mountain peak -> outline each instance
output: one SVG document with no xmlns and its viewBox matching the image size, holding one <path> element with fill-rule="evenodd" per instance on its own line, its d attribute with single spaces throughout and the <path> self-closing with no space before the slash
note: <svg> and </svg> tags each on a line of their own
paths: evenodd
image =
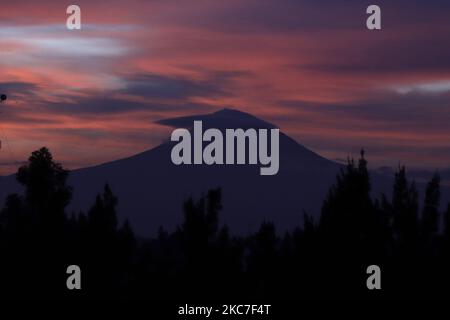
<svg viewBox="0 0 450 320">
<path fill-rule="evenodd" d="M 222 109 L 217 111 L 211 114 L 218 116 L 226 115 L 229 116 L 244 117 L 246 116 L 255 117 L 250 114 L 239 110 L 238 109 L 228 108 L 224 108 Z"/>
<path fill-rule="evenodd" d="M 250 128 L 256 128 L 254 129 L 265 128 L 270 129 L 275 127 L 274 125 L 258 118 L 248 113 L 236 109 L 226 108 L 212 113 L 199 115 L 188 116 L 165 119 L 156 122 L 159 124 L 179 128 L 191 128 L 194 121 L 202 121 L 205 128 L 216 128 L 220 129 L 229 128 L 241 128 L 245 129 Z"/>
</svg>

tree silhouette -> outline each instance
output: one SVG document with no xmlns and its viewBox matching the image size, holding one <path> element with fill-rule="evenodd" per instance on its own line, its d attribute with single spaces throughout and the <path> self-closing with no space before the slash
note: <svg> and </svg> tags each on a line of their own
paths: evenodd
<svg viewBox="0 0 450 320">
<path fill-rule="evenodd" d="M 440 176 L 436 173 L 428 184 L 426 190 L 425 195 L 424 206 L 422 216 L 422 234 L 426 243 L 432 242 L 434 239 L 438 230 L 439 217 L 440 195 Z"/>
<path fill-rule="evenodd" d="M 392 210 L 391 217 L 392 215 L 392 224 L 394 233 L 394 237 L 397 237 L 397 241 L 401 247 L 401 249 L 412 252 L 417 244 L 418 230 L 418 194 L 414 181 L 410 185 L 406 176 L 406 170 L 403 165 L 395 175 L 394 187 L 391 206 Z"/>
<path fill-rule="evenodd" d="M 445 237 L 450 239 L 450 203 L 449 203 L 446 210 L 444 214 L 444 235 Z"/>
<path fill-rule="evenodd" d="M 258 232 L 251 238 L 250 250 L 248 260 L 248 270 L 255 296 L 258 297 L 270 295 L 274 288 L 276 280 L 279 275 L 277 268 L 278 253 L 278 244 L 279 240 L 276 234 L 275 225 L 271 222 L 263 222 Z"/>
<path fill-rule="evenodd" d="M 7 287 L 13 294 L 19 294 L 23 287 L 28 287 L 27 292 L 31 295 L 38 293 L 46 295 L 53 295 L 64 286 L 65 263 L 68 253 L 62 249 L 67 244 L 66 219 L 64 211 L 71 198 L 71 188 L 66 183 L 68 172 L 60 164 L 55 162 L 49 150 L 44 147 L 32 153 L 28 160 L 28 163 L 20 167 L 16 175 L 17 181 L 25 187 L 25 197 L 13 194 L 8 197 L 1 215 L 4 224 L 8 247 L 6 251 L 6 274 L 14 280 L 6 279 Z M 26 272 L 24 267 L 34 265 L 34 273 Z"/>
<path fill-rule="evenodd" d="M 128 221 L 126 220 L 121 228 L 118 228 L 118 221 L 116 208 L 118 203 L 118 199 L 113 193 L 109 185 L 105 184 L 104 189 L 102 194 L 97 195 L 96 199 L 87 216 L 87 228 L 86 237 L 84 241 L 85 245 L 86 259 L 87 279 L 91 285 L 86 289 L 91 291 L 92 295 L 100 297 L 105 296 L 119 296 L 125 292 L 125 288 L 132 280 L 127 272 L 132 266 L 132 256 L 136 245 L 134 234 Z"/>
<path fill-rule="evenodd" d="M 320 222 L 320 230 L 329 243 L 330 250 L 334 251 L 335 247 L 339 247 L 341 251 L 346 250 L 349 255 L 357 254 L 362 255 L 369 250 L 372 253 L 380 251 L 384 240 L 382 237 L 385 233 L 386 226 L 383 218 L 370 197 L 371 188 L 366 158 L 365 160 L 363 149 L 357 167 L 353 160 L 349 160 L 347 165 L 337 177 L 335 185 L 331 187 L 322 207 L 322 212 Z"/>
<path fill-rule="evenodd" d="M 386 225 L 382 215 L 372 200 L 370 195 L 371 187 L 364 150 L 362 150 L 357 166 L 353 159 L 349 159 L 347 165 L 336 178 L 336 183 L 331 187 L 323 204 L 319 226 L 320 240 L 319 250 L 323 252 L 324 266 L 329 265 L 336 261 L 341 261 L 335 268 L 335 272 L 331 274 L 322 268 L 324 276 L 321 282 L 324 286 L 328 284 L 331 288 L 330 292 L 346 286 L 352 286 L 358 288 L 364 267 L 375 261 L 380 262 L 383 257 L 385 242 L 384 238 Z"/>
<path fill-rule="evenodd" d="M 25 197 L 27 204 L 34 214 L 39 215 L 38 219 L 44 223 L 48 223 L 52 224 L 57 223 L 61 224 L 64 220 L 64 210 L 70 201 L 72 192 L 71 188 L 66 185 L 66 181 L 68 176 L 68 171 L 62 168 L 60 164 L 53 161 L 52 155 L 47 148 L 44 147 L 33 152 L 29 158 L 27 164 L 20 167 L 16 175 L 17 181 L 25 186 Z"/>
<path fill-rule="evenodd" d="M 112 192 L 110 185 L 106 184 L 102 195 L 97 195 L 96 199 L 94 204 L 89 211 L 88 216 L 89 225 L 92 229 L 92 233 L 100 237 L 104 236 L 106 237 L 114 234 L 117 230 L 117 223 L 118 225 L 116 207 L 118 203 L 118 199 Z"/>
</svg>

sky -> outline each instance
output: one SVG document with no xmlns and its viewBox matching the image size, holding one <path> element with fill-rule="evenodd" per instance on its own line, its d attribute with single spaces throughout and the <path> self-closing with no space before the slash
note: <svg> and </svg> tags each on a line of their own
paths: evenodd
<svg viewBox="0 0 450 320">
<path fill-rule="evenodd" d="M 0 92 L 8 94 L 7 104 L 0 104 L 0 174 L 12 173 L 37 148 L 47 146 L 64 166 L 72 169 L 89 166 L 129 156 L 150 149 L 168 138 L 171 129 L 154 123 L 164 118 L 213 112 L 226 107 L 245 111 L 272 123 L 303 145 L 323 156 L 338 161 L 354 156 L 364 147 L 371 166 L 396 166 L 400 163 L 408 166 L 432 169 L 450 168 L 450 0 L 415 0 L 377 1 L 382 11 L 382 30 L 370 31 L 366 29 L 366 9 L 372 2 L 356 0 L 339 1 L 331 0 L 148 0 L 76 1 L 81 8 L 82 30 L 66 30 L 67 2 L 46 0 L 32 1 L 15 0 L 3 3 L 0 12 Z"/>
</svg>

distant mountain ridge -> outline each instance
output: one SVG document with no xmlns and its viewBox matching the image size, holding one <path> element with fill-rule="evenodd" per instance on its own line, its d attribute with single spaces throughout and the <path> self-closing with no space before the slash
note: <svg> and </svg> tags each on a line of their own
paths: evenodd
<svg viewBox="0 0 450 320">
<path fill-rule="evenodd" d="M 278 229 L 282 231 L 299 225 L 302 221 L 303 211 L 312 214 L 317 220 L 324 197 L 333 183 L 342 165 L 323 158 L 298 143 L 283 133 L 280 133 L 280 168 L 278 174 L 273 176 L 259 176 L 259 166 L 251 165 L 186 165 L 176 166 L 171 161 L 170 155 L 173 143 L 168 140 L 155 148 L 130 157 L 87 168 L 72 171 L 67 182 L 75 188 L 69 209 L 75 212 L 81 210 L 86 211 L 93 203 L 97 193 L 101 191 L 107 181 L 119 199 L 118 211 L 120 218 L 128 218 L 134 230 L 141 236 L 154 235 L 161 225 L 172 231 L 183 219 L 182 204 L 190 196 L 197 197 L 205 193 L 211 188 L 221 187 L 223 191 L 223 211 L 220 217 L 220 221 L 229 225 L 232 233 L 246 233 L 255 231 L 263 221 L 274 221 Z M 224 109 L 210 114 L 161 120 L 160 124 L 181 128 L 190 128 L 195 120 L 201 120 L 205 128 L 264 128 L 271 129 L 275 126 L 246 113 L 230 109 Z M 373 178 L 375 195 L 384 190 L 389 196 L 393 179 L 377 174 Z M 9 193 L 19 190 L 13 176 L 0 178 L 0 195 L 3 199 Z"/>
</svg>

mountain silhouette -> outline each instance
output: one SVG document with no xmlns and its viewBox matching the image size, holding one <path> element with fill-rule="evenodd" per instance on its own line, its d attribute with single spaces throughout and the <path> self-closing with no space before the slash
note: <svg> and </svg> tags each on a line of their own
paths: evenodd
<svg viewBox="0 0 450 320">
<path fill-rule="evenodd" d="M 224 206 L 221 221 L 229 225 L 231 230 L 240 233 L 255 231 L 263 220 L 275 221 L 278 228 L 286 229 L 295 222 L 300 223 L 303 210 L 318 213 L 321 203 L 328 188 L 334 180 L 340 165 L 321 157 L 302 146 L 284 134 L 280 134 L 280 168 L 278 174 L 273 176 L 260 176 L 259 165 L 185 165 L 177 166 L 172 163 L 170 156 L 173 143 L 169 141 L 153 149 L 128 158 L 85 169 L 76 170 L 70 174 L 69 184 L 74 185 L 73 209 L 85 209 L 92 201 L 93 197 L 107 180 L 119 198 L 119 214 L 125 214 L 138 234 L 146 234 L 156 231 L 160 225 L 170 229 L 182 221 L 182 202 L 191 196 L 198 197 L 212 188 L 222 187 Z M 220 129 L 231 128 L 263 128 L 272 129 L 273 125 L 250 115 L 236 110 L 225 109 L 211 114 L 170 119 L 159 121 L 159 123 L 177 128 L 190 128 L 195 120 L 202 120 L 204 129 L 212 127 Z"/>
<path fill-rule="evenodd" d="M 201 196 L 212 188 L 222 187 L 224 209 L 221 215 L 221 223 L 227 223 L 232 231 L 243 235 L 255 231 L 259 228 L 261 221 L 274 221 L 278 230 L 286 230 L 301 223 L 304 211 L 315 217 L 319 216 L 321 205 L 329 188 L 333 183 L 342 165 L 324 158 L 306 148 L 288 136 L 280 132 L 280 151 L 279 158 L 280 164 L 278 174 L 271 176 L 260 176 L 260 165 L 173 165 L 170 155 L 174 143 L 168 140 L 155 148 L 130 157 L 91 167 L 72 171 L 67 184 L 74 187 L 73 198 L 69 208 L 75 212 L 82 210 L 86 211 L 93 202 L 97 194 L 107 182 L 119 199 L 118 210 L 120 219 L 128 218 L 137 235 L 146 236 L 155 234 L 160 225 L 172 231 L 182 220 L 182 204 L 188 198 Z M 222 130 L 242 128 L 269 129 L 276 127 L 247 113 L 229 109 L 223 109 L 215 113 L 162 120 L 157 123 L 177 128 L 191 128 L 195 119 L 203 121 L 203 130 L 212 127 Z M 382 191 L 389 195 L 393 178 L 376 173 L 373 179 L 375 195 Z M 0 179 L 1 201 L 8 193 L 21 191 L 12 175 Z"/>
</svg>

